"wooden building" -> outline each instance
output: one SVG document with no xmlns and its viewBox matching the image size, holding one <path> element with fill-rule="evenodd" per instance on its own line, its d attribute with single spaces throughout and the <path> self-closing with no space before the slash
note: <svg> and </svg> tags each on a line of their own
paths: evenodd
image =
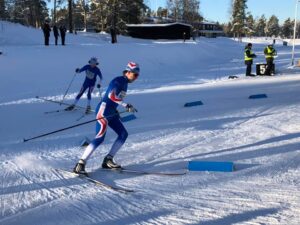
<svg viewBox="0 0 300 225">
<path fill-rule="evenodd" d="M 150 39 L 190 39 L 192 26 L 188 24 L 181 23 L 175 22 L 176 23 L 155 24 L 127 24 L 127 31 L 129 36 L 137 38 Z"/>
</svg>

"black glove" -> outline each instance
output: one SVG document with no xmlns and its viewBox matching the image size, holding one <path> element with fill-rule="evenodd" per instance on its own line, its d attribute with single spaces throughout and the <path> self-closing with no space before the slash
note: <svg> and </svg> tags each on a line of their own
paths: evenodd
<svg viewBox="0 0 300 225">
<path fill-rule="evenodd" d="M 126 111 L 129 112 L 133 112 L 133 113 L 138 111 L 132 106 L 134 105 L 128 104 L 126 106 Z"/>
<path fill-rule="evenodd" d="M 76 68 L 75 72 L 78 73 L 80 72 L 80 69 L 78 68 Z"/>
<path fill-rule="evenodd" d="M 101 86 L 100 84 L 97 84 L 97 85 L 98 90 Z"/>
</svg>

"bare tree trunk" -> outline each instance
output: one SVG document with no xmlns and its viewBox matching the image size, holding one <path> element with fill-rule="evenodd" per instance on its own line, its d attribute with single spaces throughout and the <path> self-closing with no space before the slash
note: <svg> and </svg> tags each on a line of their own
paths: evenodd
<svg viewBox="0 0 300 225">
<path fill-rule="evenodd" d="M 57 21 L 56 20 L 56 0 L 54 0 L 53 14 L 53 19 L 54 25 Z"/>
<path fill-rule="evenodd" d="M 73 33 L 73 2 L 72 0 L 68 0 L 68 4 L 69 18 L 69 32 L 72 33 Z"/>
<path fill-rule="evenodd" d="M 112 16 L 111 29 L 110 28 L 111 35 L 111 39 L 112 37 L 111 42 L 112 44 L 117 43 L 116 25 L 116 1 L 114 0 L 113 3 Z"/>
</svg>

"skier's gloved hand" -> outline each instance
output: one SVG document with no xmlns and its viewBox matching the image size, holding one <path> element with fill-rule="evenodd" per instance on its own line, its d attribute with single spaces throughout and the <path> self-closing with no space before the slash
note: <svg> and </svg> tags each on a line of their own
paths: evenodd
<svg viewBox="0 0 300 225">
<path fill-rule="evenodd" d="M 126 106 L 126 111 L 129 112 L 133 112 L 133 113 L 138 111 L 132 106 L 134 105 L 128 104 Z"/>
<path fill-rule="evenodd" d="M 78 73 L 80 72 L 80 69 L 78 68 L 76 68 L 75 72 Z"/>
<path fill-rule="evenodd" d="M 97 85 L 98 90 L 101 86 L 100 84 L 97 84 Z"/>
</svg>

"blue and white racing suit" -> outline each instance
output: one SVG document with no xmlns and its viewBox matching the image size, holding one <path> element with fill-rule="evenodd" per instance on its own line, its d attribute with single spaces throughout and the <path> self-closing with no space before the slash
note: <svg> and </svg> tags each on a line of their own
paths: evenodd
<svg viewBox="0 0 300 225">
<path fill-rule="evenodd" d="M 76 97 L 76 103 L 87 89 L 88 89 L 87 97 L 90 102 L 91 98 L 91 94 L 94 88 L 96 81 L 97 76 L 99 76 L 101 82 L 102 78 L 102 75 L 100 69 L 97 67 L 92 67 L 88 64 L 89 65 L 86 65 L 79 70 L 79 72 L 81 72 L 85 71 L 86 73 L 86 77 L 84 82 L 82 86 L 80 91 Z"/>
<path fill-rule="evenodd" d="M 111 81 L 105 94 L 102 100 L 98 105 L 96 109 L 96 118 L 98 119 L 96 125 L 96 136 L 86 149 L 81 159 L 85 161 L 88 159 L 93 152 L 104 140 L 108 126 L 114 130 L 118 134 L 117 138 L 113 144 L 109 153 L 113 158 L 115 155 L 127 139 L 128 133 L 120 120 L 120 117 L 117 111 L 117 107 L 121 104 L 125 108 L 127 104 L 122 101 L 126 95 L 128 83 L 128 80 L 126 76 L 120 76 L 115 78 Z"/>
</svg>

